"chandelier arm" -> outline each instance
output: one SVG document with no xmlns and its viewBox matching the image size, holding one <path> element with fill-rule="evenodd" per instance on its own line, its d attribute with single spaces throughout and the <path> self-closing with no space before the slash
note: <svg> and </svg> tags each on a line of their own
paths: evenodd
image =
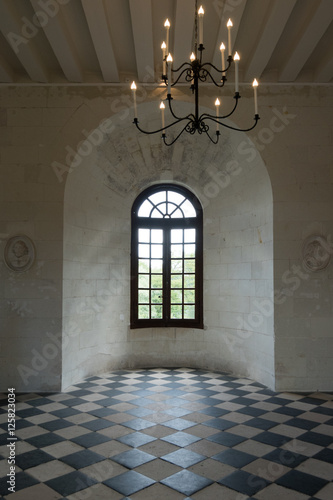
<svg viewBox="0 0 333 500">
<path fill-rule="evenodd" d="M 170 94 L 168 94 L 167 99 L 169 103 L 169 108 L 170 112 L 175 119 L 176 120 L 179 122 L 180 121 L 187 119 L 190 121 L 194 121 L 195 119 L 194 115 L 191 112 L 190 114 L 183 117 L 180 117 L 175 114 L 172 108 L 171 101 L 172 99 Z M 194 118 L 191 118 L 192 117 Z"/>
<path fill-rule="evenodd" d="M 233 60 L 232 56 L 228 56 L 228 66 L 227 64 L 226 68 L 220 69 L 216 67 L 216 66 L 209 62 L 207 62 L 201 65 L 201 68 L 208 66 L 212 68 L 219 73 L 224 73 L 228 71 L 230 67 Z"/>
<path fill-rule="evenodd" d="M 201 120 L 205 118 L 217 119 L 218 120 L 224 119 L 229 117 L 233 114 L 237 107 L 238 103 L 238 97 L 236 97 L 235 100 L 236 100 L 235 104 L 233 108 L 228 114 L 221 116 L 219 116 L 217 117 L 210 114 L 206 113 L 201 114 L 199 120 Z"/>
<path fill-rule="evenodd" d="M 222 82 L 221 84 L 217 83 L 211 73 L 206 69 L 203 70 L 207 73 L 206 74 L 205 77 L 203 74 L 201 77 L 199 76 L 200 81 L 206 81 L 208 75 L 212 81 L 213 82 L 215 86 L 220 88 L 224 87 L 226 79 L 225 77 L 223 78 L 222 76 Z M 201 67 L 200 70 L 202 69 Z"/>
<path fill-rule="evenodd" d="M 253 129 L 254 129 L 257 124 L 259 119 L 260 119 L 259 115 L 256 114 L 254 118 L 255 122 L 254 125 L 246 129 L 239 128 L 231 126 L 221 122 L 215 118 L 211 117 L 208 116 L 207 119 L 211 120 L 226 128 L 231 129 L 237 131 L 247 132 L 252 130 Z"/>
<path fill-rule="evenodd" d="M 170 146 L 174 144 L 183 133 L 186 129 L 186 128 L 191 122 L 190 120 L 183 128 L 175 138 L 169 143 L 167 143 L 165 138 L 166 136 L 163 132 L 162 137 L 165 145 L 168 146 Z"/>
<path fill-rule="evenodd" d="M 213 144 L 217 144 L 218 143 L 220 134 L 218 130 L 216 133 L 216 139 L 214 140 L 209 133 L 207 129 L 205 132 L 208 137 Z"/>
<path fill-rule="evenodd" d="M 171 127 L 172 127 L 178 123 L 179 123 L 184 120 L 189 119 L 189 117 L 183 117 L 185 118 L 180 118 L 170 124 L 165 126 L 162 128 L 152 131 L 146 131 L 141 128 L 138 124 L 138 120 L 136 117 L 133 122 L 136 126 L 139 131 L 145 134 L 151 135 L 159 132 L 162 132 L 167 129 Z M 191 120 L 188 121 L 191 122 Z"/>
<path fill-rule="evenodd" d="M 179 68 L 175 69 L 171 69 L 171 70 L 172 73 L 176 73 L 181 70 L 184 66 L 188 66 L 186 67 L 191 68 L 191 63 L 187 62 L 184 62 Z"/>
<path fill-rule="evenodd" d="M 178 76 L 174 83 L 171 84 L 172 87 L 176 85 L 180 79 L 183 74 L 187 71 L 188 71 L 189 68 L 185 68 Z"/>
</svg>

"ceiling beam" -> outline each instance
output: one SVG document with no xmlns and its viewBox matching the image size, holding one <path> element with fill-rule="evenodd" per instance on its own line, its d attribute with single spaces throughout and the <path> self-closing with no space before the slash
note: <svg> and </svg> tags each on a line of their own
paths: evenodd
<svg viewBox="0 0 333 500">
<path fill-rule="evenodd" d="M 42 28 L 60 65 L 65 76 L 70 82 L 83 82 L 83 75 L 81 69 L 79 60 L 76 49 L 71 38 L 70 33 L 67 27 L 60 10 L 55 16 L 49 16 L 48 21 Z M 40 5 L 39 0 L 30 0 L 35 12 L 40 11 Z"/>
<path fill-rule="evenodd" d="M 316 10 L 304 31 L 297 39 L 294 47 L 290 49 L 290 56 L 279 75 L 279 82 L 287 82 L 294 81 L 302 69 L 308 59 L 327 29 L 333 18 L 332 0 L 321 0 Z"/>
<path fill-rule="evenodd" d="M 35 49 L 33 38 L 38 35 L 39 29 L 33 25 L 33 29 L 29 29 L 24 22 L 19 14 L 15 12 L 15 2 L 10 2 L 0 1 L 0 30 L 8 42 L 23 67 L 33 82 L 48 83 L 47 69 L 45 67 L 41 58 Z"/>
<path fill-rule="evenodd" d="M 153 75 L 154 73 L 153 30 L 152 19 L 152 9 L 151 0 L 130 0 L 130 9 L 133 34 L 138 76 L 140 82 L 150 82 L 154 81 Z"/>
<path fill-rule="evenodd" d="M 101 70 L 105 82 L 119 82 L 120 80 L 109 27 L 107 20 L 107 13 L 105 9 L 103 0 L 81 0 L 85 15 Z"/>
<path fill-rule="evenodd" d="M 194 0 L 177 0 L 176 7 L 175 25 L 174 34 L 174 47 L 173 51 L 174 61 L 174 68 L 178 67 L 185 61 L 191 62 L 189 58 L 192 51 L 192 39 L 195 17 L 195 5 Z"/>
<path fill-rule="evenodd" d="M 226 47 L 226 56 L 225 60 L 227 65 L 228 50 L 227 37 L 227 31 L 228 31 L 226 26 L 229 19 L 229 17 L 232 21 L 233 25 L 231 32 L 231 37 L 232 55 L 233 53 L 233 49 L 243 14 L 246 6 L 247 0 L 239 0 L 235 5 L 228 2 L 225 2 L 223 10 L 220 12 L 218 12 L 220 16 L 220 25 L 217 38 L 216 46 L 214 51 L 213 62 L 214 65 L 219 68 L 221 67 L 221 57 L 220 46 L 222 41 Z"/>
<path fill-rule="evenodd" d="M 253 80 L 254 77 L 259 78 L 263 72 L 271 57 L 284 29 L 290 15 L 295 5 L 297 0 L 275 0 L 271 5 L 270 12 L 259 37 L 258 36 L 259 41 L 245 70 L 244 80 Z"/>
</svg>

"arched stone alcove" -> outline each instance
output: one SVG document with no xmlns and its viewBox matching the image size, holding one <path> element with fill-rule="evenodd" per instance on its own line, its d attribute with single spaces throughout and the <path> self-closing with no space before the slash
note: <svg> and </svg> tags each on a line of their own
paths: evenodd
<svg viewBox="0 0 333 500">
<path fill-rule="evenodd" d="M 63 365 L 63 389 L 88 375 L 122 367 L 185 366 L 224 371 L 251 377 L 274 388 L 273 267 L 273 218 L 271 183 L 265 166 L 258 152 L 246 135 L 225 129 L 217 146 L 211 144 L 206 136 L 183 136 L 170 149 L 162 145 L 160 137 L 139 134 L 129 119 L 124 120 L 120 112 L 93 132 L 81 146 L 81 158 L 67 178 L 64 207 Z M 130 211 L 136 196 L 149 185 L 166 181 L 184 185 L 196 194 L 204 208 L 204 330 L 172 328 L 129 330 L 130 274 Z M 140 119 L 148 129 L 159 126 L 159 117 L 156 113 L 156 103 L 146 103 L 139 106 Z M 183 102 L 180 111 L 189 111 L 189 104 Z"/>
</svg>

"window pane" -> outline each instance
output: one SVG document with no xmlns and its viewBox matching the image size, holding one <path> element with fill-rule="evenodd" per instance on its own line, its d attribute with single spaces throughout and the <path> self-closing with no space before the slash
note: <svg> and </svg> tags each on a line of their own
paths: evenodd
<svg viewBox="0 0 333 500">
<path fill-rule="evenodd" d="M 195 245 L 191 244 L 185 244 L 184 247 L 184 257 L 195 257 Z"/>
<path fill-rule="evenodd" d="M 139 244 L 139 257 L 144 257 L 149 258 L 149 254 L 150 246 L 149 244 Z"/>
<path fill-rule="evenodd" d="M 155 208 L 154 209 L 151 214 L 151 217 L 154 218 L 163 218 L 163 214 L 160 211 Z"/>
<path fill-rule="evenodd" d="M 184 261 L 184 272 L 187 273 L 194 273 L 195 271 L 195 259 L 187 259 L 185 260 Z"/>
<path fill-rule="evenodd" d="M 195 291 L 193 290 L 186 290 L 185 288 L 184 293 L 184 303 L 195 303 Z"/>
<path fill-rule="evenodd" d="M 149 273 L 149 259 L 139 259 L 139 273 Z"/>
<path fill-rule="evenodd" d="M 171 245 L 171 257 L 174 258 L 181 258 L 182 256 L 183 245 L 179 244 L 175 245 Z"/>
<path fill-rule="evenodd" d="M 161 258 L 163 257 L 163 246 L 161 245 L 151 245 L 151 257 L 160 259 Z"/>
<path fill-rule="evenodd" d="M 172 259 L 171 262 L 171 272 L 174 273 L 182 273 L 183 271 L 183 262 L 182 260 L 178 260 Z"/>
<path fill-rule="evenodd" d="M 171 275 L 171 288 L 182 288 L 182 275 Z"/>
<path fill-rule="evenodd" d="M 139 277 L 139 288 L 149 288 L 149 275 L 140 274 Z"/>
<path fill-rule="evenodd" d="M 142 304 L 145 303 L 149 303 L 149 290 L 139 290 L 138 298 L 138 302 Z"/>
<path fill-rule="evenodd" d="M 171 231 L 171 243 L 182 243 L 183 241 L 183 230 L 181 229 L 174 229 L 172 230 Z"/>
<path fill-rule="evenodd" d="M 172 305 L 171 308 L 171 319 L 182 319 L 182 306 L 180 305 Z"/>
<path fill-rule="evenodd" d="M 162 304 L 162 290 L 152 290 L 151 293 L 151 303 L 158 304 Z"/>
<path fill-rule="evenodd" d="M 184 319 L 195 319 L 195 306 L 193 305 L 194 306 L 185 305 L 184 308 Z"/>
<path fill-rule="evenodd" d="M 149 243 L 150 241 L 150 231 L 151 230 L 147 229 L 140 228 L 138 234 L 138 239 L 139 243 Z"/>
<path fill-rule="evenodd" d="M 149 217 L 150 215 L 150 213 L 153 207 L 151 203 L 147 200 L 145 200 L 140 207 L 138 211 L 138 217 Z"/>
<path fill-rule="evenodd" d="M 151 242 L 154 243 L 162 243 L 163 241 L 163 230 L 158 229 L 155 229 L 151 230 Z"/>
<path fill-rule="evenodd" d="M 151 288 L 162 288 L 162 275 L 158 275 L 152 274 L 151 277 Z"/>
<path fill-rule="evenodd" d="M 149 305 L 139 305 L 138 308 L 138 318 L 141 319 L 150 319 L 149 312 Z"/>
<path fill-rule="evenodd" d="M 183 300 L 182 299 L 182 291 L 181 289 L 177 289 L 175 290 L 171 290 L 171 303 L 174 304 L 182 304 Z"/>
<path fill-rule="evenodd" d="M 151 262 L 151 272 L 156 273 L 162 273 L 163 271 L 163 262 L 162 260 L 152 259 Z"/>
<path fill-rule="evenodd" d="M 172 213 L 171 217 L 174 218 L 183 218 L 184 216 L 183 212 L 179 209 L 178 209 Z"/>
<path fill-rule="evenodd" d="M 194 288 L 195 286 L 195 275 L 184 275 L 184 288 Z"/>
<path fill-rule="evenodd" d="M 192 204 L 189 200 L 186 200 L 181 206 L 181 208 L 184 212 L 185 213 L 185 217 L 196 217 L 196 212 Z"/>
<path fill-rule="evenodd" d="M 151 308 L 151 318 L 154 319 L 162 319 L 162 305 L 152 305 Z"/>
<path fill-rule="evenodd" d="M 168 191 L 168 200 L 178 205 L 184 200 L 184 196 L 181 194 L 174 191 Z"/>
<path fill-rule="evenodd" d="M 166 201 L 166 191 L 164 190 L 162 191 L 160 191 L 149 196 L 149 200 L 155 205 L 156 205 L 161 202 Z"/>
<path fill-rule="evenodd" d="M 194 229 L 185 229 L 184 234 L 184 239 L 185 243 L 194 243 L 196 240 L 196 230 Z"/>
</svg>

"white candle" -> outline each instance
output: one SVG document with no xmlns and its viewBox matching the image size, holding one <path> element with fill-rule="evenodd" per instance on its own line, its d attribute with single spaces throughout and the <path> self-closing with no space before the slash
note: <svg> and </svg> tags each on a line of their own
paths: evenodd
<svg viewBox="0 0 333 500">
<path fill-rule="evenodd" d="M 228 55 L 231 56 L 232 49 L 231 44 L 231 28 L 233 25 L 233 24 L 230 18 L 227 23 L 228 33 Z"/>
<path fill-rule="evenodd" d="M 199 45 L 203 45 L 203 20 L 204 10 L 202 6 L 201 5 L 198 11 L 199 23 Z"/>
<path fill-rule="evenodd" d="M 166 75 L 166 44 L 163 40 L 163 42 L 161 46 L 163 57 L 163 75 Z"/>
<path fill-rule="evenodd" d="M 225 46 L 223 42 L 222 42 L 220 46 L 221 55 L 222 65 L 222 75 L 225 75 L 225 71 L 223 71 L 225 68 Z"/>
<path fill-rule="evenodd" d="M 258 82 L 255 78 L 252 85 L 253 86 L 254 92 L 254 100 L 255 114 L 258 115 L 258 107 L 257 92 Z"/>
<path fill-rule="evenodd" d="M 168 68 L 168 94 L 171 94 L 171 68 L 173 59 L 171 55 L 170 52 L 167 58 Z"/>
<path fill-rule="evenodd" d="M 165 106 L 163 102 L 163 100 L 160 105 L 162 120 L 162 127 L 163 131 L 161 132 L 165 133 L 165 129 L 164 131 L 165 125 L 165 121 L 164 112 Z"/>
<path fill-rule="evenodd" d="M 236 52 L 234 57 L 235 67 L 235 92 L 238 93 L 239 91 L 239 80 L 238 69 L 238 65 L 240 58 L 238 53 Z"/>
<path fill-rule="evenodd" d="M 218 120 L 219 114 L 219 110 L 220 102 L 218 98 L 217 98 L 215 102 L 216 110 L 216 117 Z M 216 131 L 219 131 L 219 123 L 216 123 Z"/>
<path fill-rule="evenodd" d="M 165 29 L 166 27 L 166 53 L 170 52 L 169 51 L 169 35 L 170 23 L 168 19 L 167 18 L 164 24 Z"/>
<path fill-rule="evenodd" d="M 133 94 L 134 112 L 134 118 L 137 118 L 137 111 L 136 94 L 136 90 L 137 88 L 134 80 L 131 85 L 132 92 Z"/>
</svg>

